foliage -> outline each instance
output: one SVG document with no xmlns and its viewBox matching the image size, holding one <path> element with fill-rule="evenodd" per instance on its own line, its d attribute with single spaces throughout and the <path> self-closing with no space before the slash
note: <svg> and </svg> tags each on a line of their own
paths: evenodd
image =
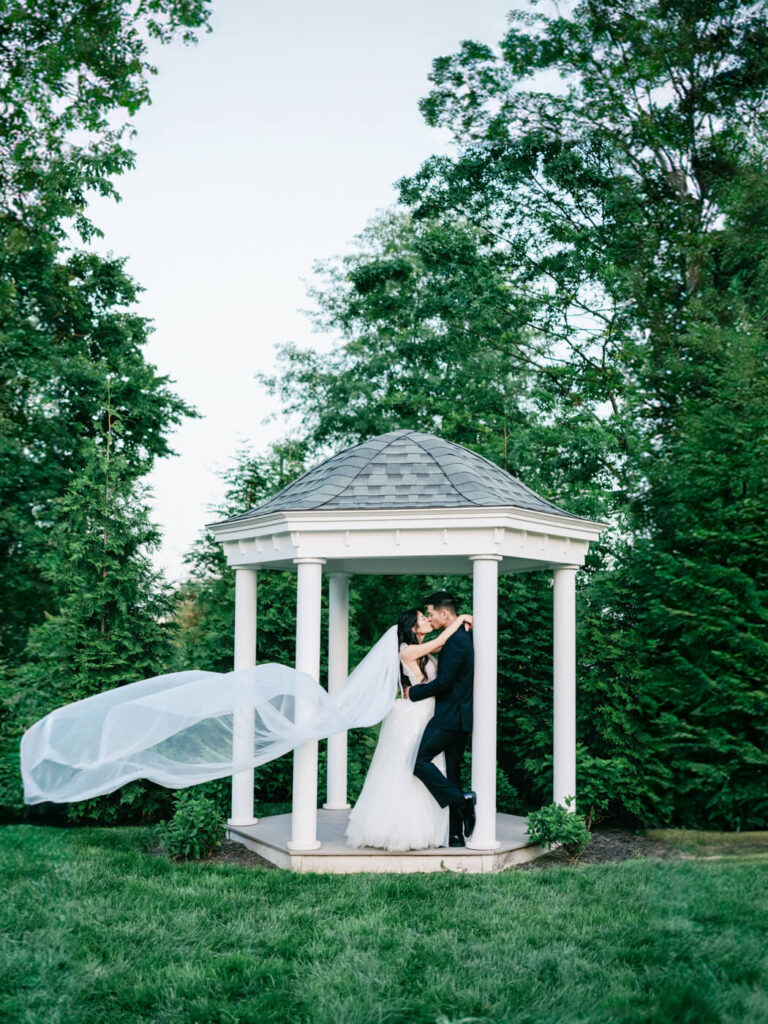
<svg viewBox="0 0 768 1024">
<path fill-rule="evenodd" d="M 13 242 L 0 247 L 0 442 L 0 640 L 5 658 L 13 665 L 21 659 L 29 626 L 39 624 L 67 594 L 65 582 L 44 569 L 61 527 L 66 525 L 62 500 L 72 487 L 74 479 L 91 472 L 94 446 L 106 432 L 111 434 L 111 455 L 122 460 L 121 472 L 137 480 L 150 470 L 156 458 L 170 454 L 167 433 L 192 410 L 170 390 L 168 381 L 146 362 L 142 349 L 150 332 L 146 320 L 127 310 L 136 300 L 138 290 L 117 261 L 77 252 L 63 258 L 52 243 L 40 240 L 22 225 L 15 225 Z"/>
<path fill-rule="evenodd" d="M 122 428 L 110 409 L 108 431 L 99 443 L 86 444 L 84 472 L 71 478 L 67 492 L 54 506 L 59 526 L 56 545 L 47 550 L 43 571 L 62 596 L 58 612 L 30 631 L 23 665 L 8 672 L 0 696 L 0 736 L 7 751 L 0 780 L 0 802 L 7 808 L 22 809 L 17 754 L 20 735 L 33 722 L 59 705 L 77 701 L 99 691 L 163 672 L 171 655 L 169 619 L 172 605 L 168 588 L 152 565 L 149 553 L 159 540 L 156 528 L 149 521 L 146 506 L 123 456 L 112 452 L 113 439 Z M 139 793 L 148 797 L 148 787 L 141 785 L 115 795 L 66 807 L 69 820 L 87 819 L 114 822 L 118 811 L 129 817 L 135 816 L 134 801 Z M 141 816 L 154 816 L 148 799 Z"/>
<path fill-rule="evenodd" d="M 564 508 L 612 525 L 579 577 L 580 630 L 579 777 L 594 815 L 736 828 L 765 826 L 768 711 L 765 698 L 768 540 L 758 510 L 768 479 L 765 433 L 768 355 L 765 226 L 768 222 L 765 4 L 731 0 L 612 3 L 590 0 L 562 12 L 515 11 L 499 48 L 468 40 L 455 55 L 436 59 L 422 110 L 428 123 L 452 131 L 456 155 L 432 158 L 400 184 L 401 209 L 374 220 L 349 255 L 321 265 L 316 293 L 318 325 L 342 338 L 329 357 L 283 347 L 281 371 L 266 382 L 301 419 L 314 452 L 396 427 L 432 430 L 492 458 Z M 500 664 L 500 758 L 514 785 L 530 802 L 539 804 L 549 783 L 551 739 L 549 594 L 542 579 L 503 584 Z"/>
<path fill-rule="evenodd" d="M 580 515 L 607 515 L 603 493 L 610 479 L 603 467 L 612 441 L 584 400 L 561 401 L 559 384 L 546 374 L 539 376 L 530 327 L 530 311 L 518 307 L 507 277 L 506 258 L 471 224 L 461 217 L 417 218 L 397 210 L 375 219 L 356 241 L 355 251 L 341 259 L 318 264 L 319 283 L 311 292 L 317 303 L 316 327 L 342 336 L 342 344 L 330 354 L 304 351 L 288 344 L 280 349 L 280 373 L 262 381 L 280 396 L 285 412 L 301 414 L 306 439 L 314 453 L 354 442 L 393 429 L 406 427 L 433 432 L 482 453 L 555 501 L 568 501 Z"/>
<path fill-rule="evenodd" d="M 72 249 L 67 243 L 72 228 L 84 241 L 100 233 L 87 217 L 87 193 L 117 196 L 113 178 L 133 166 L 134 153 L 125 145 L 132 129 L 127 119 L 149 100 L 149 79 L 155 70 L 147 59 L 149 38 L 166 42 L 179 33 L 189 42 L 208 20 L 207 0 L 113 0 L 99 5 L 76 0 L 46 0 L 32 5 L 16 0 L 2 0 L 0 56 L 0 474 L 0 651 L 12 665 L 22 660 L 28 629 L 56 610 L 61 593 L 39 567 L 58 525 L 52 507 L 86 465 L 85 444 L 104 431 L 105 392 L 111 386 L 111 405 L 124 428 L 116 443 L 136 478 L 145 475 L 156 458 L 170 454 L 166 434 L 193 410 L 169 389 L 169 381 L 147 362 L 142 349 L 151 330 L 147 321 L 131 310 L 140 289 L 125 273 L 123 260 Z"/>
<path fill-rule="evenodd" d="M 125 143 L 133 128 L 127 119 L 150 101 L 149 78 L 157 72 L 148 59 L 148 41 L 167 43 L 180 34 L 185 43 L 195 42 L 197 31 L 208 26 L 209 0 L 111 0 L 96 4 L 83 0 L 38 0 L 33 6 L 23 0 L 1 0 L 0 5 L 3 33 L 0 48 L 0 96 L 2 100 L 0 164 L 3 216 L 26 226 L 35 236 L 65 237 L 69 219 L 83 239 L 99 233 L 86 215 L 86 197 L 89 190 L 119 198 L 112 179 L 133 166 L 135 155 Z"/>
<path fill-rule="evenodd" d="M 565 805 L 554 802 L 528 814 L 526 832 L 536 842 L 543 845 L 548 849 L 555 845 L 561 846 L 574 862 L 591 841 L 591 834 L 583 817 L 569 809 L 574 802 L 574 797 L 565 797 Z"/>
<path fill-rule="evenodd" d="M 100 232 L 86 215 L 89 191 L 118 198 L 113 179 L 133 165 L 128 118 L 149 100 L 148 41 L 167 42 L 180 34 L 187 43 L 208 23 L 208 0 L 112 0 L 98 5 L 77 0 L 45 0 L 36 4 L 1 0 L 0 57 L 0 527 L 0 806 L 19 813 L 18 737 L 26 726 L 59 703 L 162 670 L 169 653 L 169 596 L 146 556 L 158 538 L 147 517 L 146 494 L 138 482 L 159 458 L 169 454 L 168 433 L 192 410 L 145 359 L 143 348 L 152 328 L 133 311 L 140 288 L 125 274 L 124 261 L 73 248 L 72 237 L 87 241 Z M 153 788 L 139 784 L 81 809 L 87 819 L 113 820 L 118 808 L 135 818 L 158 813 Z M 78 818 L 78 807 L 68 807 L 68 816 Z"/>
<path fill-rule="evenodd" d="M 209 856 L 220 847 L 224 834 L 225 818 L 214 802 L 194 789 L 178 791 L 174 799 L 175 812 L 163 831 L 163 840 L 171 857 L 175 859 L 199 859 Z"/>
</svg>

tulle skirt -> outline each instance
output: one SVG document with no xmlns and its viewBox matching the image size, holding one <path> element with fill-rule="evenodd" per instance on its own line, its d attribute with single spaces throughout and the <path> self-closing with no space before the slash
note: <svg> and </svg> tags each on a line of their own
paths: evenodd
<svg viewBox="0 0 768 1024">
<path fill-rule="evenodd" d="M 412 775 L 419 744 L 426 725 L 434 715 L 434 697 L 418 702 L 397 699 L 391 710 L 383 720 L 379 738 L 361 794 L 350 814 L 346 833 L 348 845 L 355 847 L 372 847 L 395 851 L 426 849 L 448 845 L 449 808 L 441 808 L 421 781 Z M 445 771 L 445 754 L 440 754 L 433 760 L 441 771 Z"/>
</svg>

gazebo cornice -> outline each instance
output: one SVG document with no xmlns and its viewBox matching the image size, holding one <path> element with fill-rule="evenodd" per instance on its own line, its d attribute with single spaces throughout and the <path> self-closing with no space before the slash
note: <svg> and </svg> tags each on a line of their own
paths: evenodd
<svg viewBox="0 0 768 1024">
<path fill-rule="evenodd" d="M 281 511 L 250 518 L 212 523 L 207 526 L 219 542 L 259 537 L 279 532 L 310 530 L 326 533 L 338 530 L 355 530 L 366 531 L 379 524 L 396 529 L 421 529 L 427 524 L 434 528 L 455 528 L 465 526 L 503 526 L 596 541 L 607 524 L 578 517 L 553 514 L 508 506 L 491 507 L 476 506 L 472 507 L 387 509 L 313 510 Z"/>
<path fill-rule="evenodd" d="M 318 558 L 324 560 L 327 572 L 371 574 L 459 574 L 471 572 L 471 557 L 491 553 L 500 556 L 502 573 L 583 564 L 590 542 L 597 540 L 605 525 L 583 519 L 516 508 L 463 507 L 459 508 L 375 509 L 282 511 L 248 519 L 233 520 L 211 526 L 232 567 L 258 567 L 294 570 L 297 558 Z"/>
</svg>

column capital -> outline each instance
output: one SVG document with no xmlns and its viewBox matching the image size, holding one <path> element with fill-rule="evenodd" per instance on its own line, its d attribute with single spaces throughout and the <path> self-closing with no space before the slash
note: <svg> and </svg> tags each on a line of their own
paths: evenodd
<svg viewBox="0 0 768 1024">
<path fill-rule="evenodd" d="M 503 555 L 487 553 L 489 554 L 477 554 L 468 556 L 470 561 L 494 561 L 498 562 L 502 561 Z"/>
<path fill-rule="evenodd" d="M 333 571 L 326 574 L 329 579 L 350 579 L 353 574 L 349 572 L 341 571 Z"/>
<path fill-rule="evenodd" d="M 575 564 L 563 564 L 561 565 L 554 565 L 552 568 L 554 573 L 555 572 L 566 570 L 576 571 L 583 567 Z"/>
<path fill-rule="evenodd" d="M 301 564 L 317 564 L 322 566 L 326 564 L 326 560 L 322 558 L 314 557 L 298 557 L 293 559 L 294 564 L 300 565 Z"/>
</svg>

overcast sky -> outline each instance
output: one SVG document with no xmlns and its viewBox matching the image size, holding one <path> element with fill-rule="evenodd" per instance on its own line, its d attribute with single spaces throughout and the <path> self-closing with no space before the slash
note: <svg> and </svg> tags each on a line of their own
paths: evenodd
<svg viewBox="0 0 768 1024">
<path fill-rule="evenodd" d="M 192 48 L 177 43 L 155 52 L 159 73 L 152 81 L 152 104 L 135 117 L 137 168 L 117 181 L 122 203 L 95 198 L 90 211 L 106 235 L 97 248 L 128 258 L 127 270 L 145 289 L 139 311 L 155 322 L 147 356 L 203 417 L 185 423 L 172 437 L 178 456 L 161 462 L 148 480 L 154 492 L 154 519 L 163 529 L 164 544 L 156 559 L 171 581 L 183 577 L 182 558 L 224 491 L 218 475 L 244 443 L 261 449 L 284 433 L 284 424 L 263 422 L 275 407 L 253 376 L 272 367 L 275 344 L 290 340 L 305 345 L 326 345 L 302 314 L 313 261 L 343 253 L 374 212 L 395 202 L 394 181 L 416 170 L 424 158 L 448 148 L 447 134 L 424 126 L 417 102 L 428 90 L 427 77 L 433 57 L 452 53 L 466 37 L 496 44 L 503 34 L 510 4 L 493 0 L 297 0 L 281 3 L 258 0 L 213 0 L 213 31 Z"/>
</svg>

